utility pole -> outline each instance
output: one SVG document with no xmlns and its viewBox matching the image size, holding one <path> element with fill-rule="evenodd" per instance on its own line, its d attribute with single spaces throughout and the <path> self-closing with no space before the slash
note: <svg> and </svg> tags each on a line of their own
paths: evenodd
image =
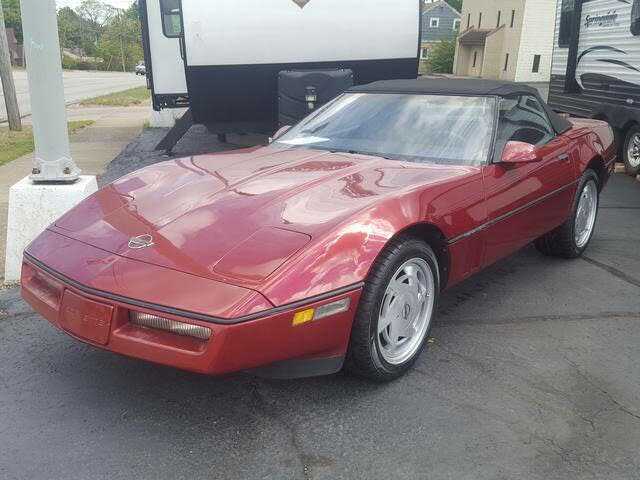
<svg viewBox="0 0 640 480">
<path fill-rule="evenodd" d="M 21 0 L 21 6 L 25 52 L 30 94 L 35 145 L 35 158 L 31 179 L 35 182 L 74 182 L 79 178 L 80 170 L 73 161 L 71 157 L 68 133 L 60 48 L 55 0 Z"/>
<path fill-rule="evenodd" d="M 0 2 L 0 75 L 9 125 L 10 130 L 14 131 L 18 131 L 22 130 L 22 125 L 16 93 L 11 64 L 11 60 L 6 32 L 4 15 L 1 0 Z"/>
</svg>

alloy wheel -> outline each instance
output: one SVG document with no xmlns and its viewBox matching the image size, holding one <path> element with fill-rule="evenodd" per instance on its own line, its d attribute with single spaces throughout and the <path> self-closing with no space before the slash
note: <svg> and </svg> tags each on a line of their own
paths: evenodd
<svg viewBox="0 0 640 480">
<path fill-rule="evenodd" d="M 585 185 L 581 193 L 575 218 L 575 243 L 578 248 L 583 248 L 589 241 L 592 235 L 594 229 L 598 207 L 598 190 L 595 181 L 589 180 Z"/>
<path fill-rule="evenodd" d="M 393 365 L 400 365 L 412 358 L 421 346 L 430 326 L 435 302 L 435 281 L 433 272 L 426 261 L 421 258 L 414 258 L 405 262 L 394 274 L 386 289 L 381 306 L 377 326 L 377 333 L 380 353 L 385 361 Z"/>
<path fill-rule="evenodd" d="M 630 166 L 634 169 L 640 167 L 640 134 L 634 134 L 629 142 L 627 150 L 627 160 Z"/>
</svg>

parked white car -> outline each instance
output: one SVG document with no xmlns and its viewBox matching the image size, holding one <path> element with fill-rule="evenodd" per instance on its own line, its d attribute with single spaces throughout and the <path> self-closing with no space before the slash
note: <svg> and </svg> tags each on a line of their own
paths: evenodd
<svg viewBox="0 0 640 480">
<path fill-rule="evenodd" d="M 136 64 L 135 71 L 136 75 L 146 76 L 146 67 L 145 62 L 140 62 L 137 66 Z"/>
</svg>

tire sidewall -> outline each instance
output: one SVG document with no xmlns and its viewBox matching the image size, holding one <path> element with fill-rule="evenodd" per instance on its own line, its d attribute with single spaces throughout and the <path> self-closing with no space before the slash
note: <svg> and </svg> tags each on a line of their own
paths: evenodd
<svg viewBox="0 0 640 480">
<path fill-rule="evenodd" d="M 370 317 L 369 322 L 369 347 L 372 361 L 380 372 L 391 377 L 399 376 L 412 366 L 420 355 L 429 337 L 437 309 L 440 289 L 440 277 L 437 259 L 432 249 L 426 244 L 418 240 L 410 240 L 403 246 L 402 253 L 395 258 L 393 262 L 386 265 L 383 277 L 384 281 L 377 285 L 374 295 L 376 296 L 372 311 L 367 313 Z M 402 364 L 396 365 L 388 363 L 381 354 L 379 338 L 377 333 L 378 329 L 379 314 L 386 290 L 389 283 L 393 278 L 397 271 L 404 263 L 413 258 L 422 258 L 431 270 L 434 280 L 434 305 L 429 325 L 421 342 L 413 356 Z"/>
<path fill-rule="evenodd" d="M 635 176 L 640 174 L 640 164 L 634 167 L 632 166 L 628 157 L 628 149 L 633 137 L 636 135 L 640 135 L 640 126 L 632 126 L 629 130 L 626 136 L 623 147 L 622 156 L 626 171 L 630 175 Z"/>
<path fill-rule="evenodd" d="M 592 170 L 587 170 L 582 177 L 579 184 L 573 206 L 571 220 L 571 244 L 577 257 L 580 256 L 588 247 L 592 239 L 595 232 L 595 224 L 597 224 L 599 214 L 600 202 L 600 188 L 599 179 L 596 173 Z M 596 216 L 594 222 L 594 227 L 588 240 L 583 247 L 578 247 L 576 243 L 575 236 L 576 217 L 580 199 L 586 186 L 590 181 L 594 181 L 597 192 L 597 197 Z"/>
</svg>

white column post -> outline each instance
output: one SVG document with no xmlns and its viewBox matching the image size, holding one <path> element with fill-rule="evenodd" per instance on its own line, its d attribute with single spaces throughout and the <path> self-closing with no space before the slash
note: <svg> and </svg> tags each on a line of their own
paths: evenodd
<svg viewBox="0 0 640 480">
<path fill-rule="evenodd" d="M 21 0 L 22 21 L 24 37 L 24 48 L 26 57 L 35 144 L 35 154 L 34 167 L 30 178 L 35 182 L 73 182 L 79 178 L 80 170 L 75 164 L 71 157 L 67 127 L 67 121 L 55 0 Z"/>
<path fill-rule="evenodd" d="M 9 194 L 5 272 L 4 284 L 11 284 L 20 280 L 23 251 L 40 233 L 72 207 L 97 190 L 96 176 L 80 176 L 80 171 L 71 158 L 68 133 L 59 41 L 55 0 L 21 0 L 22 18 L 35 143 L 35 159 L 32 174 L 11 187 Z"/>
</svg>

